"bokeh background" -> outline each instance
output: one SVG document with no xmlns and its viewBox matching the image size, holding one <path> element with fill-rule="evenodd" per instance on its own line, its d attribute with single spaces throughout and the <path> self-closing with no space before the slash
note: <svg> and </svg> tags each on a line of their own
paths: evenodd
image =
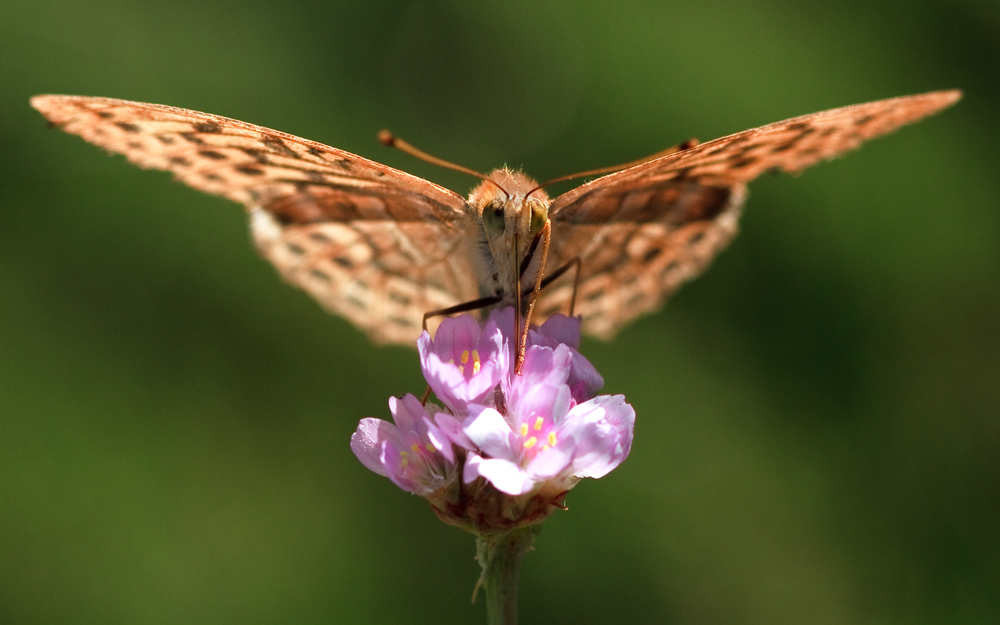
<svg viewBox="0 0 1000 625">
<path fill-rule="evenodd" d="M 754 183 L 740 238 L 662 311 L 633 324 L 612 343 L 584 342 L 583 350 L 607 378 L 606 392 L 625 394 L 639 414 L 630 460 L 603 480 L 581 484 L 567 500 L 572 510 L 550 518 L 522 570 L 522 623 L 971 624 L 1000 622 L 1000 7 L 994 0 L 912 0 L 631 2 L 319 2 L 96 0 L 3 0 L 0 20 L 0 623 L 484 623 L 483 607 L 469 602 L 477 570 L 472 537 L 438 522 L 423 503 L 361 467 L 347 444 L 359 417 L 388 416 L 386 397 L 423 390 L 413 349 L 370 346 L 360 333 L 284 283 L 251 249 L 241 207 L 201 194 L 46 127 L 27 99 L 38 92 L 101 95 L 164 103 L 226 115 L 311 138 L 402 168 L 464 193 L 476 182 L 380 147 L 374 133 L 385 126 L 432 153 L 483 171 L 507 163 L 540 179 L 637 158 L 693 136 L 705 140 L 791 116 L 891 96 L 960 86 L 967 96 L 956 108 L 797 177 L 767 177 Z"/>
</svg>

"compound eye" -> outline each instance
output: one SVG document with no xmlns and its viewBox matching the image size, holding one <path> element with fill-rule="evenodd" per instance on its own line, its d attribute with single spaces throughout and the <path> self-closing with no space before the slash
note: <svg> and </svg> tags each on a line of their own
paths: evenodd
<svg viewBox="0 0 1000 625">
<path fill-rule="evenodd" d="M 503 205 L 493 204 L 484 208 L 482 215 L 483 223 L 487 230 L 494 234 L 503 234 L 505 227 L 505 218 Z"/>
<path fill-rule="evenodd" d="M 531 208 L 531 214 L 530 231 L 533 235 L 542 230 L 548 220 L 547 209 L 541 202 L 534 201 L 530 202 Z"/>
</svg>

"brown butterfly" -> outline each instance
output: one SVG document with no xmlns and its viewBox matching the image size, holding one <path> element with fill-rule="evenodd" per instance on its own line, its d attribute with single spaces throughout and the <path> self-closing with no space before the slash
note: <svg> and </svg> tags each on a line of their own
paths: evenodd
<svg viewBox="0 0 1000 625">
<path fill-rule="evenodd" d="M 233 119 L 161 105 L 94 97 L 40 95 L 30 101 L 50 122 L 144 168 L 169 170 L 185 184 L 245 204 L 250 216 L 252 234 L 260 253 L 272 262 L 287 281 L 306 290 L 327 309 L 348 318 L 377 342 L 414 343 L 426 312 L 460 306 L 464 302 L 518 304 L 525 293 L 538 293 L 548 266 L 551 279 L 575 264 L 576 279 L 560 278 L 539 293 L 536 321 L 575 303 L 587 333 L 608 339 L 634 317 L 655 310 L 682 284 L 698 275 L 735 234 L 747 183 L 769 170 L 795 172 L 858 147 L 862 142 L 918 120 L 955 103 L 963 94 L 955 89 L 877 101 L 794 118 L 700 144 L 689 143 L 626 166 L 550 200 L 539 184 L 521 173 L 495 169 L 467 198 L 433 183 L 339 149 Z"/>
</svg>

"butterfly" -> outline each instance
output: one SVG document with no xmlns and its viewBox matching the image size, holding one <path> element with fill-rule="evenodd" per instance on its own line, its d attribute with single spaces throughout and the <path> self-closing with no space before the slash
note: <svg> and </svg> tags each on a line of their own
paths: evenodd
<svg viewBox="0 0 1000 625">
<path fill-rule="evenodd" d="M 659 308 L 668 296 L 704 270 L 716 254 L 734 238 L 748 183 L 767 171 L 797 172 L 954 104 L 963 94 L 956 89 L 882 100 L 797 117 L 702 143 L 691 141 L 592 180 L 552 199 L 527 175 L 504 168 L 493 171 L 466 198 L 436 184 L 345 151 L 238 120 L 168 106 L 97 97 L 38 95 L 30 101 L 52 124 L 146 168 L 168 170 L 183 184 L 245 204 L 255 245 L 288 282 L 305 290 L 327 309 L 350 320 L 374 341 L 413 344 L 429 311 L 457 309 L 466 301 L 519 305 L 526 294 L 537 295 L 536 322 L 574 305 L 587 334 L 609 339 L 628 321 Z"/>
</svg>

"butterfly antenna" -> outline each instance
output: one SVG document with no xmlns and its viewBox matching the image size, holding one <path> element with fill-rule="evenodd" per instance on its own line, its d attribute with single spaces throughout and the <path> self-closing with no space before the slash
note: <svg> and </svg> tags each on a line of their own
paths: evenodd
<svg viewBox="0 0 1000 625">
<path fill-rule="evenodd" d="M 662 157 L 682 151 L 687 150 L 699 145 L 700 141 L 694 137 L 684 142 L 643 158 L 614 166 L 607 167 L 589 170 L 562 176 L 549 180 L 537 186 L 527 193 L 525 197 L 529 196 L 536 191 L 553 184 L 579 178 L 612 173 L 643 164 Z"/>
<path fill-rule="evenodd" d="M 391 131 L 384 129 L 377 133 L 377 140 L 385 146 L 395 148 L 426 162 L 445 168 L 461 172 L 476 177 L 492 184 L 498 188 L 504 194 L 505 198 L 509 198 L 509 194 L 500 185 L 483 174 L 470 169 L 433 156 L 420 150 L 402 139 L 394 135 Z"/>
</svg>

